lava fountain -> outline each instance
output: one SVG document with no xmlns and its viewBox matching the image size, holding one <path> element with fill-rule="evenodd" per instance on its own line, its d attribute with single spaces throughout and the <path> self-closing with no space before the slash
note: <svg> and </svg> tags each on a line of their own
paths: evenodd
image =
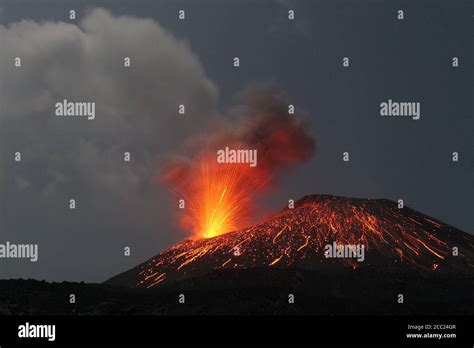
<svg viewBox="0 0 474 348">
<path fill-rule="evenodd" d="M 174 158 L 169 160 L 159 178 L 160 182 L 168 185 L 183 205 L 179 215 L 179 221 L 182 228 L 192 233 L 195 238 L 207 238 L 240 229 L 252 223 L 255 199 L 268 192 L 274 185 L 280 173 L 310 158 L 314 151 L 314 142 L 298 116 L 288 113 L 288 105 L 279 96 L 265 94 L 252 97 L 239 111 L 246 116 L 239 116 L 236 123 L 226 124 L 216 131 L 212 131 L 213 137 L 192 139 L 193 149 L 188 149 L 195 154 L 184 158 Z M 258 160 L 255 166 L 234 161 L 222 162 L 218 161 L 218 152 L 225 148 L 229 148 L 235 151 L 254 151 Z M 195 151 L 197 141 L 199 150 Z"/>
</svg>

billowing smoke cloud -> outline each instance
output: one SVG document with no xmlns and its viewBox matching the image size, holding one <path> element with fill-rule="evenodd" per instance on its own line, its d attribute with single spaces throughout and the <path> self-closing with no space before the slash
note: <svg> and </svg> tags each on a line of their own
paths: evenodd
<svg viewBox="0 0 474 348">
<path fill-rule="evenodd" d="M 181 211 L 180 220 L 182 227 L 197 237 L 210 237 L 244 227 L 255 220 L 257 214 L 255 210 L 256 200 L 274 186 L 279 176 L 296 165 L 311 158 L 314 152 L 314 140 L 297 114 L 289 114 L 288 103 L 280 96 L 274 92 L 252 88 L 243 94 L 241 102 L 231 112 L 235 122 L 223 123 L 207 132 L 213 136 L 193 136 L 185 149 L 187 157 L 171 159 L 159 178 L 160 182 L 168 184 L 179 198 L 183 198 L 187 208 Z M 255 163 L 219 163 L 219 153 L 224 153 L 223 149 L 246 152 L 242 159 L 250 159 L 250 153 L 254 154 Z"/>
<path fill-rule="evenodd" d="M 277 91 L 265 89 L 261 91 L 254 87 L 241 94 L 241 103 L 233 111 L 237 118 L 238 125 L 233 127 L 233 140 L 250 148 L 255 148 L 260 155 L 259 162 L 260 169 L 266 171 L 268 176 L 277 177 L 283 169 L 289 169 L 294 165 L 310 159 L 314 153 L 315 142 L 307 127 L 298 113 L 289 114 L 289 104 Z M 224 144 L 228 138 L 227 134 L 219 139 L 220 144 Z"/>
<path fill-rule="evenodd" d="M 142 260 L 144 255 L 133 252 L 139 244 L 151 254 L 171 243 L 159 228 L 167 225 L 166 211 L 160 211 L 162 195 L 150 189 L 150 180 L 156 166 L 156 156 L 166 152 L 185 139 L 215 112 L 217 91 L 187 43 L 178 39 L 153 20 L 114 16 L 104 9 L 95 9 L 86 15 L 78 25 L 58 22 L 38 22 L 27 20 L 0 27 L 0 198 L 0 240 L 39 243 L 39 260 L 36 264 L 8 261 L 0 276 L 46 278 L 50 280 L 101 280 Z M 63 118 L 54 116 L 54 104 L 63 100 L 96 102 L 96 119 L 90 121 L 85 118 Z M 67 209 L 70 198 L 77 199 L 76 211 Z M 177 114 L 180 103 L 186 106 L 186 118 Z M 123 257 L 124 246 L 132 247 L 131 258 Z M 22 162 L 14 162 L 14 152 L 21 152 Z M 131 67 L 124 68 L 124 57 L 131 57 Z M 14 57 L 21 57 L 21 67 L 14 67 Z M 124 152 L 130 152 L 131 160 L 128 164 L 123 159 Z"/>
</svg>

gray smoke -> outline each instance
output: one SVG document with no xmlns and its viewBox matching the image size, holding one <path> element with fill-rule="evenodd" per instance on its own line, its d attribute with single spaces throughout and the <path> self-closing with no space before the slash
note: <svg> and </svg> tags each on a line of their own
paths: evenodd
<svg viewBox="0 0 474 348">
<path fill-rule="evenodd" d="M 88 13 L 78 25 L 59 22 L 38 22 L 27 20 L 0 27 L 0 201 L 0 241 L 39 243 L 39 261 L 35 264 L 10 260 L 0 264 L 0 278 L 17 277 L 45 278 L 49 280 L 103 280 L 119 269 L 126 269 L 144 258 L 133 251 L 138 244 L 153 254 L 174 239 L 163 234 L 166 229 L 165 195 L 151 188 L 150 181 L 160 155 L 178 144 L 215 112 L 217 91 L 187 43 L 178 39 L 153 20 L 115 16 L 103 9 L 95 9 Z M 53 104 L 63 100 L 96 102 L 96 119 L 91 121 L 86 118 L 55 117 Z M 77 210 L 68 210 L 69 198 L 77 199 Z M 132 256 L 127 258 L 122 255 L 125 245 L 132 248 Z M 186 116 L 177 114 L 179 104 L 186 105 Z M 131 163 L 123 162 L 124 151 L 131 152 Z M 124 68 L 124 57 L 131 57 L 131 68 Z M 23 161 L 15 163 L 13 154 L 19 151 Z M 21 69 L 14 66 L 14 57 L 21 57 Z"/>
</svg>

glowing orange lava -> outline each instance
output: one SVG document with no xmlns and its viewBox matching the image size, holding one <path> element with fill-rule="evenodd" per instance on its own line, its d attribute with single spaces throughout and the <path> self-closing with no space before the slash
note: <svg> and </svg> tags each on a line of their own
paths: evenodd
<svg viewBox="0 0 474 348">
<path fill-rule="evenodd" d="M 255 196 L 269 180 L 269 177 L 264 175 L 256 168 L 251 167 L 247 164 L 217 164 L 215 157 L 205 156 L 200 160 L 195 162 L 193 168 L 189 168 L 192 174 L 192 179 L 188 181 L 182 189 L 187 205 L 187 213 L 182 215 L 182 223 L 185 227 L 193 230 L 195 235 L 207 238 L 213 237 L 224 233 L 242 228 L 251 223 L 249 218 L 252 200 Z"/>
<path fill-rule="evenodd" d="M 181 229 L 191 232 L 194 238 L 208 238 L 241 229 L 255 222 L 259 215 L 255 210 L 256 199 L 272 187 L 281 171 L 292 167 L 311 158 L 314 150 L 314 142 L 303 123 L 297 117 L 288 115 L 286 103 L 282 103 L 279 99 L 271 96 L 264 99 L 264 105 L 257 108 L 258 111 L 248 111 L 247 117 L 241 119 L 235 124 L 219 128 L 207 137 L 192 138 L 185 151 L 188 157 L 171 159 L 160 174 L 160 182 L 166 184 L 175 193 L 177 200 L 182 200 L 178 217 Z M 240 161 L 218 161 L 218 152 L 225 148 L 234 151 L 250 151 L 255 154 L 255 163 Z"/>
<path fill-rule="evenodd" d="M 293 209 L 286 209 L 268 219 L 237 231 L 210 238 L 186 241 L 162 252 L 153 259 L 142 264 L 135 287 L 152 287 L 170 280 L 180 279 L 215 269 L 251 269 L 267 267 L 331 270 L 332 265 L 339 264 L 343 267 L 354 269 L 362 267 L 375 267 L 379 269 L 393 269 L 399 267 L 430 272 L 449 269 L 470 271 L 474 266 L 474 237 L 408 208 L 399 209 L 396 202 L 385 200 L 376 200 L 320 195 L 313 195 L 297 201 Z M 324 247 L 333 242 L 340 244 L 364 244 L 366 255 L 364 262 L 359 263 L 353 259 L 329 259 L 325 257 Z M 458 256 L 452 256 L 452 246 L 457 246 L 460 251 Z"/>
</svg>

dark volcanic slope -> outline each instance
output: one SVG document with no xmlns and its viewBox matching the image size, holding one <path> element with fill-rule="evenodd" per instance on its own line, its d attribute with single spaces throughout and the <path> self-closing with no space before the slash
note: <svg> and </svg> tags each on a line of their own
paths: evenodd
<svg viewBox="0 0 474 348">
<path fill-rule="evenodd" d="M 409 208 L 398 209 L 397 203 L 387 200 L 358 199 L 323 195 L 304 196 L 293 209 L 287 209 L 259 224 L 251 227 L 212 238 L 193 241 L 186 241 L 163 252 L 132 269 L 108 280 L 105 284 L 131 287 L 150 288 L 183 279 L 197 277 L 219 269 L 292 268 L 298 269 L 319 270 L 372 267 L 388 271 L 457 272 L 471 272 L 474 266 L 474 237 L 468 234 Z M 365 260 L 357 263 L 354 259 L 328 258 L 324 257 L 324 246 L 334 242 L 341 244 L 362 244 L 365 248 Z M 453 255 L 453 247 L 458 248 L 459 255 Z"/>
<path fill-rule="evenodd" d="M 292 268 L 218 269 L 199 277 L 189 278 L 149 289 L 143 288 L 122 288 L 100 284 L 62 283 L 49 283 L 32 280 L 0 280 L 0 315 L 193 315 L 332 315 L 472 315 L 474 308 L 472 297 L 473 279 L 470 275 L 447 272 L 426 272 L 418 270 L 409 270 L 405 272 L 391 272 L 381 267 L 374 266 L 355 269 L 340 267 L 329 272 L 321 270 L 314 271 Z M 71 293 L 76 294 L 78 301 L 73 306 L 68 302 Z M 180 304 L 177 300 L 180 293 L 186 293 L 186 304 Z M 403 293 L 406 301 L 402 306 L 397 301 L 398 293 Z M 295 295 L 295 304 L 289 304 L 287 298 L 290 293 Z"/>
</svg>

